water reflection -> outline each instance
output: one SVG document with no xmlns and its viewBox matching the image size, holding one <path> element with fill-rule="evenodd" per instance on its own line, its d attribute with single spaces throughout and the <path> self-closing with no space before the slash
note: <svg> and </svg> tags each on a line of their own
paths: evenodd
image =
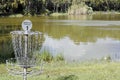
<svg viewBox="0 0 120 80">
<path fill-rule="evenodd" d="M 77 61 L 81 61 L 93 59 L 100 59 L 103 57 L 107 56 L 111 56 L 111 57 L 113 60 L 120 59 L 120 48 L 119 50 L 120 44 L 120 15 L 93 15 L 91 16 L 69 16 L 51 17 L 31 17 L 27 18 L 29 19 L 33 22 L 33 26 L 32 30 L 34 31 L 35 30 L 43 32 L 45 35 L 45 40 L 42 49 L 47 49 L 51 54 L 55 55 L 61 53 L 63 54 L 66 60 Z M 0 46 L 1 44 L 0 51 L 0 55 L 13 53 L 12 52 L 12 51 L 5 49 L 11 49 L 8 42 L 9 42 L 11 38 L 9 35 L 10 31 L 16 30 L 20 30 L 21 28 L 20 23 L 26 18 L 22 17 L 24 18 L 15 18 L 0 18 Z M 9 22 L 4 22 L 7 21 Z"/>
<path fill-rule="evenodd" d="M 60 23 L 56 25 L 64 25 L 68 26 L 72 25 L 77 26 L 85 26 L 83 27 L 88 26 L 94 26 L 92 27 L 97 26 L 119 26 L 120 25 L 120 21 L 105 21 L 101 20 L 103 21 L 99 20 L 49 20 L 46 22 L 50 22 L 57 23 L 55 22 Z"/>
<path fill-rule="evenodd" d="M 80 27 L 76 26 L 69 26 L 63 25 L 65 26 L 61 25 L 63 26 L 59 25 L 60 26 L 53 25 L 49 24 L 51 25 L 46 25 L 45 30 L 44 28 L 45 33 L 49 35 L 50 36 L 52 36 L 52 38 L 60 39 L 66 36 L 67 36 L 76 43 L 81 42 L 96 42 L 97 38 L 107 38 L 105 37 L 113 38 L 117 40 L 120 40 L 119 32 L 120 28 L 119 26 L 114 26 L 104 27 L 100 26 L 102 27 L 98 27 L 94 26 L 96 27 L 90 26 L 92 27 L 88 26 L 90 27 L 78 26 Z"/>
<path fill-rule="evenodd" d="M 14 57 L 14 55 L 13 51 L 10 37 L 4 37 L 4 39 L 0 40 L 0 62 L 5 62 L 5 60 L 9 58 Z"/>
<path fill-rule="evenodd" d="M 103 38 L 99 38 L 95 41 L 97 42 L 79 42 L 79 44 L 77 43 L 76 45 L 73 40 L 72 41 L 69 37 L 65 37 L 60 39 L 55 39 L 47 35 L 45 35 L 45 39 L 46 39 L 43 45 L 45 45 L 42 47 L 47 47 L 46 49 L 51 53 L 54 55 L 55 55 L 59 53 L 63 53 L 64 56 L 66 60 L 71 61 L 81 61 L 95 59 L 100 59 L 107 56 L 111 56 L 112 59 L 114 59 L 114 55 L 112 54 L 120 52 L 120 48 L 119 50 L 120 45 L 120 41 L 118 40 L 113 39 L 109 38 L 101 39 Z"/>
<path fill-rule="evenodd" d="M 12 45 L 11 37 L 10 36 L 9 37 L 10 31 L 14 30 L 18 30 L 21 28 L 19 26 L 13 25 L 0 25 L 0 61 L 3 62 L 7 59 L 13 57 L 14 57 L 14 55 Z"/>
<path fill-rule="evenodd" d="M 63 53 L 64 56 L 66 60 L 71 61 L 81 61 L 95 59 L 100 59 L 104 57 L 109 56 L 113 59 L 111 60 L 119 60 L 120 58 L 120 49 L 119 51 L 120 43 L 120 38 L 119 34 L 120 30 L 120 23 L 119 19 L 114 16 L 113 19 L 112 17 L 111 19 L 109 14 L 107 18 L 102 17 L 100 17 L 104 19 L 95 20 L 94 21 L 95 17 L 92 18 L 92 17 L 87 20 L 87 18 L 81 19 L 80 18 L 70 19 L 67 17 L 68 18 L 57 20 L 59 19 L 53 19 L 49 20 L 49 19 L 46 20 L 46 24 L 44 28 L 45 32 L 47 35 L 45 36 L 46 40 L 45 39 L 44 47 L 47 47 L 47 49 L 51 54 L 55 55 L 59 53 Z M 117 16 L 119 17 L 118 14 Z M 88 20 L 91 19 L 93 20 Z"/>
</svg>

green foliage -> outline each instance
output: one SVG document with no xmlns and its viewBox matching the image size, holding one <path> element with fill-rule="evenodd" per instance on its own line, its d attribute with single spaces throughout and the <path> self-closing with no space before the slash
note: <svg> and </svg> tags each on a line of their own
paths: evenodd
<svg viewBox="0 0 120 80">
<path fill-rule="evenodd" d="M 92 7 L 94 11 L 109 11 L 107 10 L 111 11 L 113 10 L 114 11 L 119 11 L 120 4 L 120 0 L 85 0 L 85 2 L 88 6 Z"/>
<path fill-rule="evenodd" d="M 59 61 L 64 61 L 64 57 L 63 54 L 58 54 L 55 56 L 52 55 L 49 51 L 45 50 L 41 53 L 39 52 L 35 52 L 34 54 L 34 58 L 35 56 L 38 62 L 44 61 L 46 62 Z"/>
<path fill-rule="evenodd" d="M 56 60 L 54 61 L 64 61 L 64 57 L 62 53 L 60 53 L 56 55 L 54 59 Z"/>
<path fill-rule="evenodd" d="M 112 60 L 110 56 L 106 56 L 102 58 L 101 61 L 105 61 L 110 62 Z"/>
<path fill-rule="evenodd" d="M 50 62 L 53 60 L 53 57 L 48 51 L 44 50 L 44 52 L 39 56 L 41 56 L 41 60 L 45 61 Z"/>
<path fill-rule="evenodd" d="M 40 56 L 41 60 L 49 62 L 54 61 L 64 61 L 64 58 L 62 54 L 57 54 L 54 58 L 50 53 L 46 51 L 40 55 L 41 57 Z"/>
<path fill-rule="evenodd" d="M 0 52 L 3 52 L 1 53 L 0 54 L 0 63 L 2 63 L 6 61 L 8 59 L 12 57 L 14 57 L 13 50 L 11 47 L 12 47 L 11 41 L 8 37 L 9 42 L 8 40 L 7 42 L 3 40 L 1 41 L 0 42 L 0 46 L 1 44 L 0 48 Z"/>
<path fill-rule="evenodd" d="M 72 6 L 77 5 L 78 7 L 80 3 L 81 4 L 82 2 L 89 6 L 90 7 L 92 7 L 94 11 L 120 11 L 119 6 L 120 8 L 120 0 L 4 0 L 0 1 L 0 15 L 7 15 L 19 13 L 19 14 L 30 15 L 34 15 L 38 14 L 36 15 L 43 14 L 48 15 L 55 12 L 63 13 L 67 13 L 69 8 Z M 90 14 L 90 11 L 89 12 Z"/>
<path fill-rule="evenodd" d="M 70 8 L 69 6 L 68 13 L 70 15 L 76 15 L 87 14 L 91 14 L 93 12 L 92 8 L 87 6 L 84 2 L 78 2 L 80 3 L 75 3 L 72 5 L 71 6 Z"/>
</svg>

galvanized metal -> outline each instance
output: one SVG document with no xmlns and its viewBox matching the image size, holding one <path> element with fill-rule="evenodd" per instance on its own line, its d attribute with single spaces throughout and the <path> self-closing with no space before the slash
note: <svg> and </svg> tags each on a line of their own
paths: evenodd
<svg viewBox="0 0 120 80">
<path fill-rule="evenodd" d="M 23 75 L 23 80 L 27 80 L 27 75 L 29 75 L 40 74 L 42 71 L 42 64 L 43 63 L 39 62 L 41 64 L 38 64 L 37 58 L 40 53 L 41 47 L 42 47 L 43 39 L 43 34 L 41 32 L 35 31 L 34 32 L 30 30 L 32 28 L 32 24 L 31 21 L 27 20 L 26 20 L 22 22 L 22 25 L 23 31 L 14 31 L 10 32 L 10 33 L 12 37 L 12 42 L 15 56 L 14 60 L 13 58 L 8 60 L 6 60 L 7 68 L 8 72 L 13 75 Z M 39 69 L 38 67 L 39 65 Z"/>
</svg>

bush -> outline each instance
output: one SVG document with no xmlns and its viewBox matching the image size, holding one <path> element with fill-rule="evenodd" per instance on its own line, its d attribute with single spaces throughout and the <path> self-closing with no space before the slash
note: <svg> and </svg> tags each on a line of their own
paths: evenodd
<svg viewBox="0 0 120 80">
<path fill-rule="evenodd" d="M 64 61 L 64 57 L 63 54 L 59 53 L 61 54 L 57 54 L 55 58 L 55 61 Z"/>
<path fill-rule="evenodd" d="M 41 60 L 49 62 L 53 60 L 53 57 L 48 51 L 44 50 L 43 53 L 40 54 Z"/>
<path fill-rule="evenodd" d="M 79 3 L 81 4 L 75 4 L 71 6 L 68 10 L 68 14 L 71 15 L 82 15 L 91 14 L 93 11 L 91 7 L 89 7 L 83 3 Z"/>
</svg>

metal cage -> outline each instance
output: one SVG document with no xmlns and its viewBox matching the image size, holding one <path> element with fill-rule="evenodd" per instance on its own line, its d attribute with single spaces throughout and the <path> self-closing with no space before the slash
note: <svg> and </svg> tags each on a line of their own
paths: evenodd
<svg viewBox="0 0 120 80">
<path fill-rule="evenodd" d="M 17 75 L 23 75 L 23 80 L 27 80 L 27 76 L 28 74 L 32 75 L 36 74 L 40 74 L 42 70 L 42 63 L 37 59 L 41 57 L 38 57 L 39 53 L 40 55 L 40 50 L 42 46 L 43 40 L 44 40 L 43 38 L 43 34 L 40 32 L 36 31 L 34 32 L 29 30 L 32 28 L 32 24 L 31 21 L 27 20 L 26 20 L 22 23 L 23 31 L 14 31 L 10 32 L 10 33 L 12 37 L 12 41 L 15 57 L 15 59 L 11 58 L 13 59 L 6 60 L 7 68 L 7 69 L 10 74 Z M 39 68 L 37 67 L 40 66 Z"/>
</svg>

